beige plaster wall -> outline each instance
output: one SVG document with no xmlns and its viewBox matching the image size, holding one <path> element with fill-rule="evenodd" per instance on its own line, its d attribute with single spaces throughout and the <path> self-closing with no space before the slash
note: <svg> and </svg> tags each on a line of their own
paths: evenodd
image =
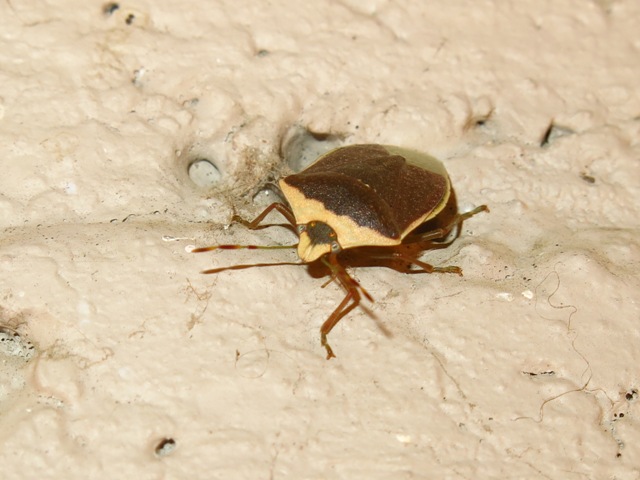
<svg viewBox="0 0 640 480">
<path fill-rule="evenodd" d="M 126 1 L 110 5 L 97 2 L 4 0 L 0 7 L 0 478 L 274 479 L 533 478 L 640 479 L 639 207 L 640 201 L 640 4 L 637 0 L 386 1 Z M 251 218 L 274 197 L 261 188 L 329 146 L 364 142 L 395 144 L 433 153 L 446 163 L 462 210 L 486 203 L 492 211 L 469 220 L 451 248 L 425 254 L 426 262 L 461 265 L 466 275 L 404 275 L 382 268 L 358 269 L 352 273 L 372 295 L 375 321 L 360 308 L 339 324 L 329 338 L 339 358 L 326 362 L 317 330 L 344 294 L 336 286 L 309 275 L 304 267 L 288 266 L 200 275 L 199 270 L 238 263 L 296 261 L 294 252 L 238 250 L 195 255 L 192 246 L 225 243 L 287 244 L 296 238 L 278 229 L 249 232 L 237 225 L 226 228 L 235 210 Z M 197 159 L 208 159 L 203 177 L 188 167 Z"/>
</svg>

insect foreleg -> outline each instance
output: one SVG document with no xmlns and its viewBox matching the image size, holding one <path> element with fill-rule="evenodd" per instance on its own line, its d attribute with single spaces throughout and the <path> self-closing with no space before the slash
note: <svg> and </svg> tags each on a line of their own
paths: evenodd
<svg viewBox="0 0 640 480">
<path fill-rule="evenodd" d="M 367 291 L 337 262 L 336 254 L 332 254 L 327 257 L 322 259 L 323 263 L 328 266 L 331 272 L 331 280 L 337 280 L 347 293 L 345 297 L 321 327 L 321 345 L 327 350 L 327 360 L 335 356 L 327 340 L 327 336 L 340 320 L 360 304 L 362 296 L 363 296 L 373 303 L 373 299 Z"/>
<path fill-rule="evenodd" d="M 297 233 L 295 218 L 290 208 L 283 203 L 275 202 L 266 207 L 255 219 L 250 222 L 237 215 L 232 216 L 232 221 L 239 223 L 252 230 L 257 230 L 275 226 L 281 226 L 292 230 Z M 288 224 L 273 224 L 259 225 L 274 208 L 276 210 L 287 220 Z"/>
</svg>

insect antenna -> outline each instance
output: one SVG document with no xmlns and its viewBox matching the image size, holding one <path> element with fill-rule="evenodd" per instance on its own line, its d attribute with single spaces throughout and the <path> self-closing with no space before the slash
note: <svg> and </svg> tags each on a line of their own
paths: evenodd
<svg viewBox="0 0 640 480">
<path fill-rule="evenodd" d="M 225 244 L 221 245 L 217 245 L 204 247 L 193 248 L 190 253 L 199 253 L 217 250 L 225 250 L 248 249 L 253 250 L 257 249 L 264 250 L 287 249 L 293 249 L 297 247 L 297 245 L 274 245 L 270 246 L 252 245 Z M 244 264 L 222 267 L 201 271 L 202 274 L 210 274 L 217 273 L 228 270 L 238 270 L 256 267 L 265 267 L 283 265 L 304 265 L 307 263 L 295 262 L 273 262 L 269 263 Z"/>
<path fill-rule="evenodd" d="M 297 247 L 297 244 L 293 245 L 268 245 L 264 246 L 260 245 L 250 245 L 228 244 L 224 244 L 218 245 L 204 247 L 200 247 L 192 249 L 190 253 L 199 253 L 217 250 L 225 250 L 248 249 L 252 250 L 255 249 L 262 249 L 266 250 L 279 249 L 293 249 Z"/>
<path fill-rule="evenodd" d="M 211 269 L 204 270 L 199 273 L 204 274 L 211 274 L 218 273 L 223 271 L 232 270 L 239 270 L 257 267 L 266 267 L 286 265 L 294 265 L 301 266 L 306 265 L 306 263 L 296 262 L 275 262 L 271 263 L 265 263 L 245 264 L 235 265 L 222 267 Z"/>
</svg>

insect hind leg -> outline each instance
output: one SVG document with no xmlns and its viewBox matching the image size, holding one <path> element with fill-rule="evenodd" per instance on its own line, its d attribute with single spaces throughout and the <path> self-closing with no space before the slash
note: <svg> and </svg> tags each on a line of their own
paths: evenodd
<svg viewBox="0 0 640 480">
<path fill-rule="evenodd" d="M 489 208 L 485 205 L 481 205 L 468 212 L 462 213 L 456 213 L 447 224 L 439 228 L 405 238 L 406 243 L 436 241 L 445 239 L 455 228 L 459 229 L 454 237 L 458 237 L 460 228 L 463 222 L 479 213 L 484 211 L 489 212 Z"/>
<path fill-rule="evenodd" d="M 417 258 L 413 255 L 400 252 L 395 252 L 386 257 L 378 257 L 394 261 L 400 260 L 400 261 L 405 262 L 406 266 L 404 273 L 414 274 L 419 273 L 452 273 L 462 276 L 462 269 L 457 266 L 448 266 L 438 267 L 422 261 Z M 419 267 L 414 269 L 412 266 Z"/>
</svg>

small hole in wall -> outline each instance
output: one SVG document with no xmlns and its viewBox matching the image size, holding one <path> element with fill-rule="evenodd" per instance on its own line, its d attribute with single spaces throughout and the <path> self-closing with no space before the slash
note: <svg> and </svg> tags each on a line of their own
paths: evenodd
<svg viewBox="0 0 640 480">
<path fill-rule="evenodd" d="M 222 175 L 218 167 L 210 160 L 203 158 L 198 158 L 189 164 L 188 171 L 189 178 L 198 186 L 204 188 L 210 188 L 218 185 L 222 177 Z"/>
<path fill-rule="evenodd" d="M 15 357 L 20 358 L 26 362 L 32 359 L 36 353 L 35 346 L 30 341 L 23 337 L 16 331 L 8 327 L 0 326 L 0 355 L 3 355 L 7 357 Z"/>
<path fill-rule="evenodd" d="M 108 16 L 112 15 L 114 12 L 120 8 L 119 4 L 114 2 L 111 2 L 104 5 L 103 6 L 103 13 Z"/>
<path fill-rule="evenodd" d="M 490 98 L 483 96 L 469 100 L 470 102 L 468 106 L 469 110 L 463 126 L 463 133 L 477 128 L 481 128 L 486 126 L 492 122 L 492 118 L 494 114 L 494 109 L 493 102 Z"/>
<path fill-rule="evenodd" d="M 595 184 L 596 180 L 595 177 L 592 176 L 586 173 L 582 172 L 581 174 L 580 172 L 580 178 L 584 181 L 589 184 Z"/>
<path fill-rule="evenodd" d="M 540 147 L 545 147 L 549 145 L 558 139 L 575 133 L 572 129 L 556 124 L 552 121 L 551 121 L 542 138 L 540 142 Z"/>
<path fill-rule="evenodd" d="M 130 8 L 124 7 L 118 2 L 108 2 L 101 5 L 101 9 L 102 15 L 111 22 L 116 22 L 111 24 L 113 26 L 122 24 L 119 22 L 121 22 L 128 26 L 134 25 L 143 26 L 147 24 L 148 20 L 148 16 L 142 11 L 137 11 Z"/>
<path fill-rule="evenodd" d="M 481 128 L 486 126 L 491 120 L 493 114 L 493 110 L 491 110 L 485 114 L 472 115 L 468 118 L 463 127 L 463 131 L 467 131 L 471 130 L 475 128 Z"/>
<path fill-rule="evenodd" d="M 266 208 L 273 203 L 287 203 L 287 201 L 284 197 L 277 184 L 275 183 L 269 182 L 262 186 L 258 191 L 252 198 L 254 205 L 262 209 Z"/>
<path fill-rule="evenodd" d="M 335 134 L 313 132 L 300 126 L 293 126 L 285 135 L 281 145 L 281 152 L 283 157 L 291 169 L 295 172 L 299 172 L 308 166 L 321 155 L 331 150 L 340 146 L 342 142 L 342 137 Z"/>
<path fill-rule="evenodd" d="M 164 438 L 158 442 L 154 450 L 156 456 L 160 457 L 164 457 L 170 454 L 175 450 L 176 446 L 176 441 L 172 438 Z"/>
</svg>

